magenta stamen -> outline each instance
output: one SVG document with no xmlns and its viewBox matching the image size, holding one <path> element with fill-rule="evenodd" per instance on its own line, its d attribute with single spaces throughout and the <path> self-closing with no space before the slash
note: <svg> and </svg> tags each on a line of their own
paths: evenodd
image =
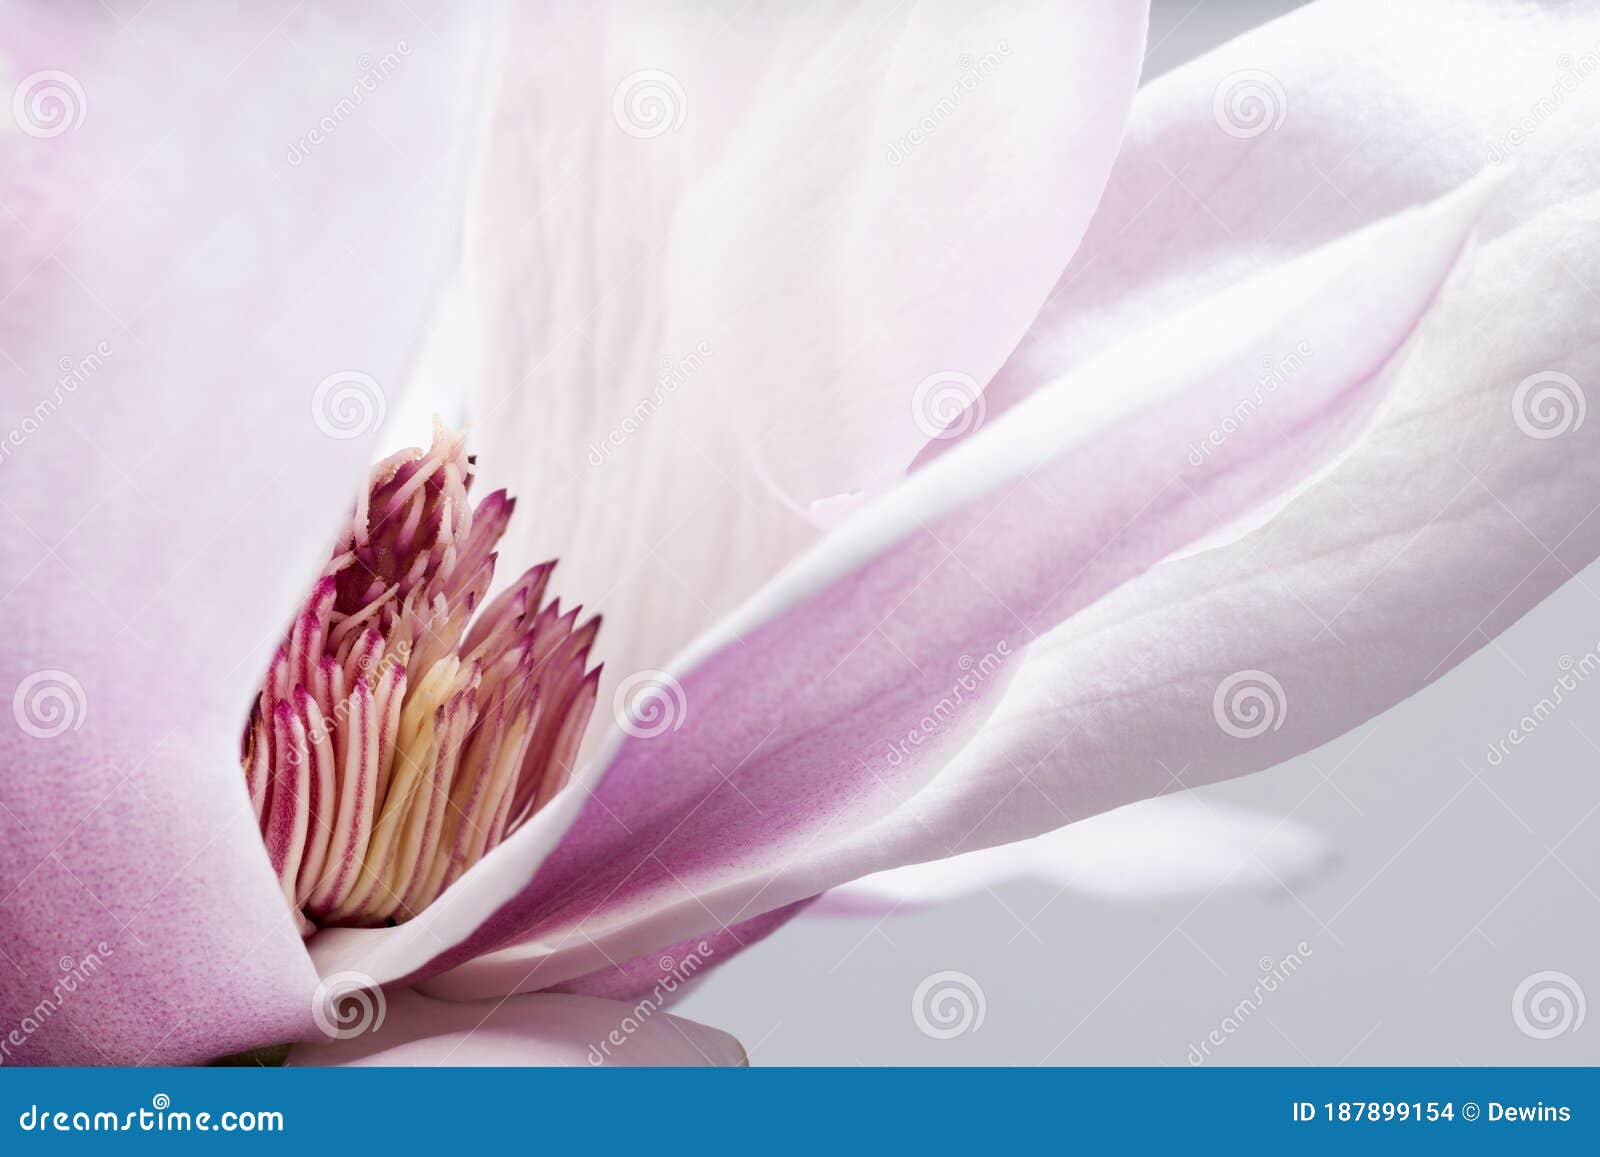
<svg viewBox="0 0 1600 1157">
<path fill-rule="evenodd" d="M 436 428 L 432 447 L 394 455 L 375 467 L 344 535 L 270 665 L 244 733 L 241 758 L 248 792 L 274 869 L 307 934 L 320 925 L 383 925 L 412 918 L 563 788 L 594 706 L 599 670 L 584 670 L 600 624 L 543 599 L 554 562 L 536 565 L 498 596 L 485 602 L 498 558 L 494 549 L 509 523 L 516 502 L 498 490 L 473 508 L 467 498 L 473 472 L 461 435 Z"/>
</svg>

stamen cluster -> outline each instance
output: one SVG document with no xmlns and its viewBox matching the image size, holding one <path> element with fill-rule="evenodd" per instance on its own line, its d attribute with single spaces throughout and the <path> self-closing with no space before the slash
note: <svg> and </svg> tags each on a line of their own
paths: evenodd
<svg viewBox="0 0 1600 1157">
<path fill-rule="evenodd" d="M 595 703 L 600 668 L 586 669 L 600 620 L 543 600 L 554 562 L 537 565 L 480 610 L 496 569 L 494 548 L 511 518 L 515 502 L 498 490 L 473 507 L 467 498 L 474 470 L 461 434 L 436 428 L 431 448 L 402 451 L 377 465 L 342 538 L 271 664 L 244 733 L 242 761 L 249 794 L 270 859 L 305 934 L 326 925 L 376 926 L 410 919 L 546 803 L 566 782 Z"/>
</svg>

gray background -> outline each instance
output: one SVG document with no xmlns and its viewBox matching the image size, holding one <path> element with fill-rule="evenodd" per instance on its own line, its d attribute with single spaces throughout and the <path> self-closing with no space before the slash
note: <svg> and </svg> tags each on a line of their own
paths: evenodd
<svg viewBox="0 0 1600 1157">
<path fill-rule="evenodd" d="M 675 1011 L 738 1034 L 757 1064 L 1189 1064 L 1191 1051 L 1255 989 L 1261 957 L 1281 958 L 1303 940 L 1312 948 L 1303 965 L 1212 1051 L 1207 1064 L 1567 1064 L 1600 1062 L 1600 1022 L 1577 1026 L 1546 1040 L 1524 1034 L 1512 1016 L 1513 992 L 1533 972 L 1559 970 L 1600 1000 L 1600 678 L 1591 678 L 1498 767 L 1488 763 L 1487 747 L 1551 690 L 1564 664 L 1600 647 L 1600 568 L 1597 563 L 1502 637 L 1420 695 L 1322 749 L 1263 774 L 1204 789 L 1203 796 L 1287 816 L 1326 835 L 1339 862 L 1308 883 L 1273 894 L 1224 887 L 1209 896 L 1111 902 L 1024 880 L 930 911 L 882 921 L 805 916 L 724 966 Z M 1293 5 L 1282 0 L 1156 0 L 1145 76 L 1155 76 Z M 929 1038 L 912 1018 L 912 996 L 922 979 L 943 969 L 967 973 L 984 991 L 982 1026 L 949 1039 Z"/>
</svg>

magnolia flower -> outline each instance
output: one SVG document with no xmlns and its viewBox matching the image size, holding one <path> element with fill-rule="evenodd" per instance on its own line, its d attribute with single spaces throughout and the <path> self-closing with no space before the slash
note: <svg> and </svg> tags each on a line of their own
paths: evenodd
<svg viewBox="0 0 1600 1157">
<path fill-rule="evenodd" d="M 1560 5 L 1322 0 L 1135 91 L 1146 23 L 1126 0 L 830 12 L 519 6 L 500 23 L 451 8 L 362 12 L 25 12 L 0 57 L 13 102 L 0 164 L 0 346 L 9 433 L 0 443 L 1 593 L 13 627 L 0 663 L 16 726 L 0 728 L 0 1008 L 7 1062 L 184 1062 L 295 1042 L 293 1061 L 738 1063 L 736 1041 L 665 1012 L 674 996 L 831 889 L 872 873 L 1028 839 L 1142 798 L 1263 769 L 1335 737 L 1439 677 L 1600 553 L 1592 319 L 1600 271 L 1594 122 L 1600 19 Z M 469 428 L 364 472 L 409 369 L 423 392 L 464 385 Z"/>
</svg>

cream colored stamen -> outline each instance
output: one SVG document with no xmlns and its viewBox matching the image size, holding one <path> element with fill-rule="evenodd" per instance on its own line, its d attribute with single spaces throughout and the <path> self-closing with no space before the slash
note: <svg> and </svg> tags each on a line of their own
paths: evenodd
<svg viewBox="0 0 1600 1157">
<path fill-rule="evenodd" d="M 565 784 L 595 701 L 600 668 L 586 669 L 600 620 L 543 600 L 554 562 L 536 566 L 479 611 L 493 577 L 497 544 L 515 506 L 502 490 L 473 507 L 467 498 L 473 470 L 461 434 L 437 428 L 431 449 L 402 451 L 376 466 L 340 543 L 271 664 L 244 734 L 243 763 L 247 787 L 272 864 L 306 934 L 326 925 L 376 926 L 411 918 L 518 827 Z"/>
</svg>

